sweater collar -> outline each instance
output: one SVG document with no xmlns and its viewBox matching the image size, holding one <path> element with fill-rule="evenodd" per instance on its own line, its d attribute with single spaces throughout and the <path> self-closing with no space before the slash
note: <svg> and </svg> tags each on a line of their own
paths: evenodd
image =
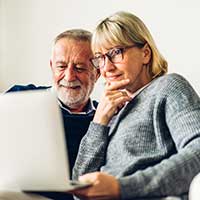
<svg viewBox="0 0 200 200">
<path fill-rule="evenodd" d="M 84 108 L 85 109 L 81 112 L 71 112 L 69 108 L 69 107 L 66 106 L 58 99 L 59 106 L 64 110 L 68 112 L 70 114 L 71 114 L 86 115 L 91 113 L 95 111 L 96 109 L 92 100 L 90 99 L 89 98 L 88 102 Z"/>
</svg>

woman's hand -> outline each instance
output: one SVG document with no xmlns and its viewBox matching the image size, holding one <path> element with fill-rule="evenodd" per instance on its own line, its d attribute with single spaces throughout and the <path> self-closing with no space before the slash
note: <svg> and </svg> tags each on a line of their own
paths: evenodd
<svg viewBox="0 0 200 200">
<path fill-rule="evenodd" d="M 108 124 L 110 120 L 117 111 L 123 107 L 125 103 L 131 100 L 129 93 L 125 90 L 122 89 L 129 83 L 129 80 L 127 78 L 126 80 L 111 82 L 112 83 L 107 83 L 105 89 L 104 93 L 101 98 L 97 108 L 96 113 L 93 120 L 96 123 L 103 124 L 101 125 L 106 125 Z"/>
<path fill-rule="evenodd" d="M 92 173 L 89 173 L 84 175 L 79 178 L 80 181 L 84 182 L 88 182 L 92 183 L 92 186 L 88 187 L 88 188 L 76 190 L 72 192 L 73 194 L 82 199 L 93 200 L 110 200 L 108 199 L 116 200 L 120 199 L 120 188 L 119 183 L 115 177 L 101 172 L 96 172 Z"/>
</svg>

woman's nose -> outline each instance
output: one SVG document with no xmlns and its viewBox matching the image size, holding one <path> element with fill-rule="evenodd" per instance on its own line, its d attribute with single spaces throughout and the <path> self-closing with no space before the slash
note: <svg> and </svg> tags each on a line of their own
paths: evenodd
<svg viewBox="0 0 200 200">
<path fill-rule="evenodd" d="M 110 71 L 115 69 L 115 66 L 106 55 L 105 59 L 105 63 L 103 69 L 105 71 Z"/>
</svg>

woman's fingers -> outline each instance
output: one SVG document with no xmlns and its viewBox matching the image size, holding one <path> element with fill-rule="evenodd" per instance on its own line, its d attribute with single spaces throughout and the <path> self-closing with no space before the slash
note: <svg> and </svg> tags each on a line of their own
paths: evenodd
<svg viewBox="0 0 200 200">
<path fill-rule="evenodd" d="M 108 200 L 110 199 L 115 200 L 119 199 L 120 195 L 120 189 L 119 184 L 116 178 L 110 175 L 100 172 L 95 172 L 87 174 L 86 174 L 79 178 L 81 179 L 78 180 L 85 182 L 90 182 L 93 184 L 89 187 L 84 189 L 80 189 L 72 192 L 74 194 L 79 197 L 80 197 L 85 200 L 85 199 L 98 200 Z"/>
<path fill-rule="evenodd" d="M 131 100 L 131 98 L 127 93 L 126 91 L 114 90 L 116 91 L 105 91 L 103 95 L 97 108 L 97 110 L 95 116 L 93 120 L 94 122 L 99 123 L 103 125 L 107 125 L 108 124 L 110 120 L 116 112 L 123 107 L 125 103 Z"/>
<path fill-rule="evenodd" d="M 97 108 L 97 110 L 93 120 L 95 122 L 103 125 L 107 125 L 115 113 L 116 114 L 126 103 L 127 102 L 131 100 L 130 94 L 125 88 L 130 81 L 129 79 L 123 79 L 125 80 L 108 82 L 107 83 L 105 87 L 105 91 L 104 92 Z"/>
<path fill-rule="evenodd" d="M 116 90 L 124 89 L 125 87 L 130 81 L 129 79 L 125 79 L 120 81 L 107 82 L 105 88 L 105 90 L 111 91 Z"/>
</svg>

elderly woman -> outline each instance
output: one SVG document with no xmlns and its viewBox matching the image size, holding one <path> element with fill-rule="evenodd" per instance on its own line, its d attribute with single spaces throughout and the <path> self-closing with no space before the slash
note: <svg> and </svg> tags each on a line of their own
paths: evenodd
<svg viewBox="0 0 200 200">
<path fill-rule="evenodd" d="M 100 69 L 101 75 L 105 78 L 106 82 L 105 91 L 98 106 L 94 119 L 81 143 L 77 160 L 74 169 L 74 179 L 79 179 L 83 181 L 88 181 L 92 183 L 91 187 L 74 192 L 76 196 L 85 199 L 161 199 L 171 196 L 171 199 L 176 199 L 187 195 L 190 183 L 192 179 L 200 170 L 200 99 L 191 86 L 183 77 L 177 74 L 167 74 L 167 63 L 158 50 L 150 33 L 147 28 L 141 20 L 133 14 L 125 12 L 118 12 L 104 20 L 98 25 L 93 35 L 92 46 L 95 57 L 91 61 L 96 68 Z"/>
</svg>

